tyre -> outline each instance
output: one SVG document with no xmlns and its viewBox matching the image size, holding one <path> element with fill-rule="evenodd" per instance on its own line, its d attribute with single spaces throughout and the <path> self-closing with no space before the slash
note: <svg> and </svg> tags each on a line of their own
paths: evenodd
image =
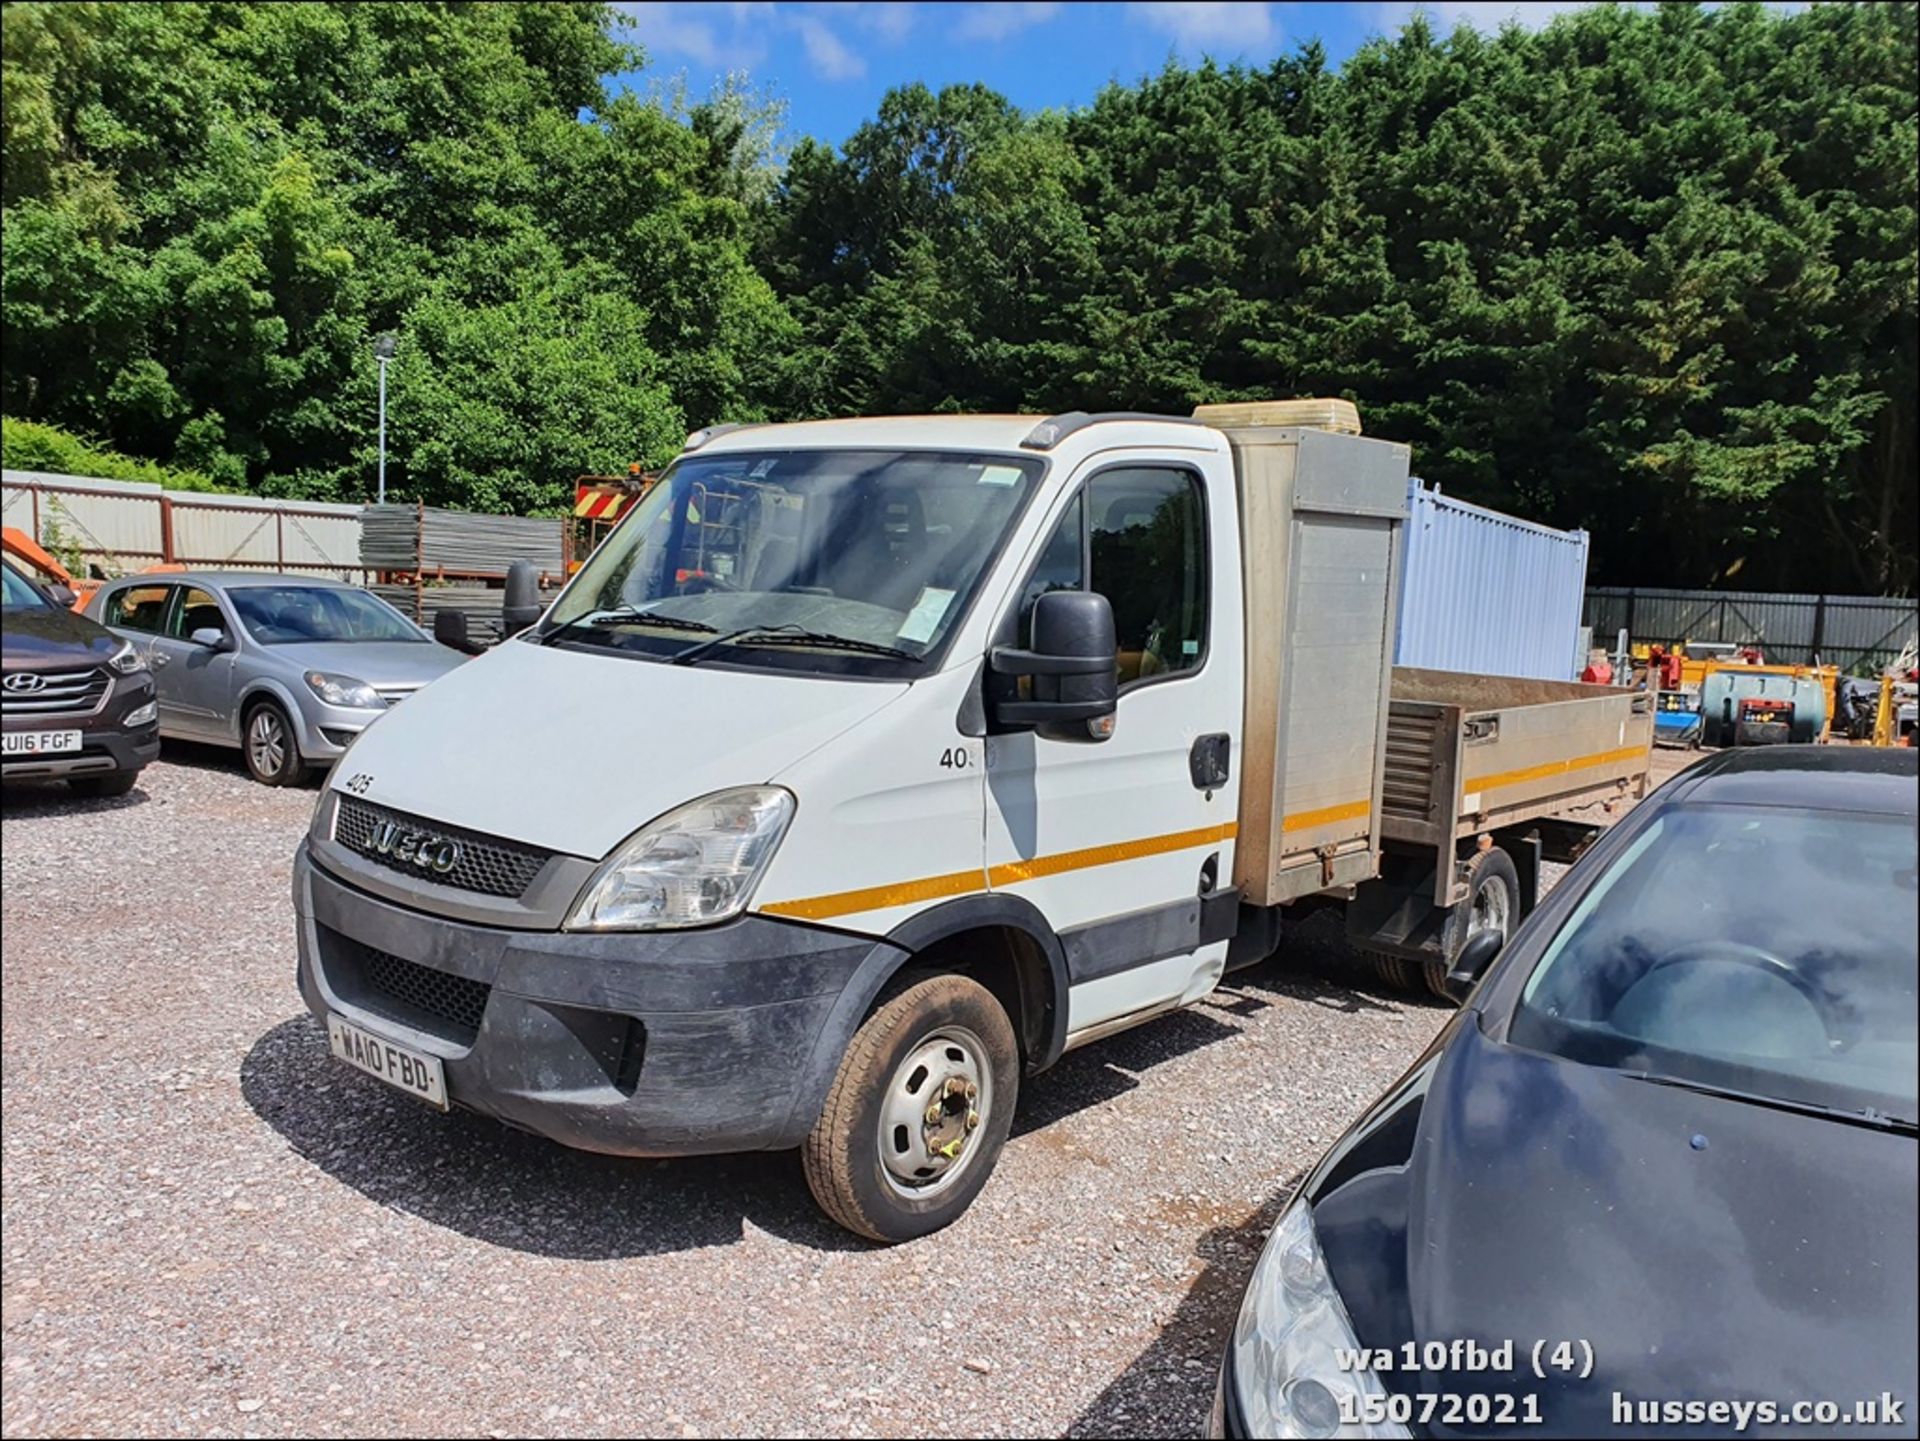
<svg viewBox="0 0 1920 1441">
<path fill-rule="evenodd" d="M 1406 991 L 1416 990 L 1422 983 L 1420 978 L 1421 964 L 1399 956 L 1371 951 L 1368 955 L 1375 973 L 1381 982 L 1391 988 Z"/>
<path fill-rule="evenodd" d="M 255 780 L 270 786 L 288 786 L 297 784 L 306 777 L 307 767 L 299 755 L 295 733 L 283 710 L 274 702 L 263 702 L 250 709 L 244 720 L 242 749 L 249 770 Z"/>
<path fill-rule="evenodd" d="M 124 770 L 101 775 L 89 775 L 70 778 L 67 782 L 70 789 L 78 795 L 91 798 L 101 798 L 121 796 L 131 791 L 138 777 L 138 770 Z"/>
<path fill-rule="evenodd" d="M 1517 870 L 1510 856 L 1501 848 L 1495 847 L 1475 854 L 1468 866 L 1468 896 L 1451 910 L 1442 932 L 1442 960 L 1427 961 L 1423 966 L 1427 987 L 1437 996 L 1451 1000 L 1445 985 L 1447 973 L 1470 937 L 1482 929 L 1495 929 L 1505 938 L 1510 938 L 1519 922 L 1521 893 Z"/>
<path fill-rule="evenodd" d="M 883 1003 L 856 1033 L 842 1060 L 821 1115 L 802 1148 L 804 1172 L 815 1200 L 832 1219 L 856 1234 L 887 1244 L 911 1240 L 944 1228 L 964 1212 L 989 1178 L 1008 1134 L 1018 1096 L 1019 1059 L 1015 1033 L 1005 1010 L 987 989 L 965 976 L 943 975 L 920 981 Z"/>
</svg>

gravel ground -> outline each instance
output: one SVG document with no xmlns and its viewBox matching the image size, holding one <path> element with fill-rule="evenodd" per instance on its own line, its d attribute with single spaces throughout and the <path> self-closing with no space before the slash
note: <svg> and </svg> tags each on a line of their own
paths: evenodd
<svg viewBox="0 0 1920 1441">
<path fill-rule="evenodd" d="M 1435 1003 L 1385 992 L 1352 970 L 1333 916 L 1297 928 L 1279 956 L 1192 1009 L 1079 1051 L 1025 1088 L 1014 1136 L 990 1186 L 963 1220 L 937 1237 L 892 1251 L 865 1246 L 817 1215 L 791 1154 L 638 1163 L 575 1153 L 465 1114 L 440 1115 L 333 1062 L 294 988 L 289 859 L 317 793 L 254 786 L 234 753 L 172 745 L 128 798 L 86 803 L 57 788 L 9 788 L 4 805 L 3 1429 L 7 1435 L 348 1434 L 1195 1435 L 1205 1422 L 1220 1348 L 1238 1293 L 1279 1202 L 1344 1126 L 1425 1047 L 1450 1013 Z"/>
</svg>

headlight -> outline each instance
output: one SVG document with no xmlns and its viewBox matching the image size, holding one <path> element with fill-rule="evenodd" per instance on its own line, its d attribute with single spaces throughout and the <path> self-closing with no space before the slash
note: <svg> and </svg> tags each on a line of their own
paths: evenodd
<svg viewBox="0 0 1920 1441">
<path fill-rule="evenodd" d="M 1357 1352 L 1360 1345 L 1326 1268 L 1313 1227 L 1310 1206 L 1297 1200 L 1282 1215 L 1254 1270 L 1234 1332 L 1231 1355 L 1236 1397 L 1248 1434 L 1257 1437 L 1406 1437 L 1411 1433 L 1391 1420 L 1342 1425 L 1343 1397 L 1354 1417 L 1365 1415 L 1363 1398 L 1385 1396 L 1378 1378 L 1367 1368 L 1341 1369 L 1337 1351 Z"/>
<path fill-rule="evenodd" d="M 157 702 L 149 701 L 129 712 L 123 719 L 122 724 L 127 727 L 138 727 L 154 722 L 157 716 Z"/>
<path fill-rule="evenodd" d="M 791 793 L 776 787 L 749 787 L 717 793 L 682 806 L 647 825 L 616 849 L 584 888 L 565 924 L 569 930 L 626 930 L 688 927 L 726 920 L 743 910 L 786 830 L 796 805 Z"/>
<path fill-rule="evenodd" d="M 335 793 L 330 787 L 323 785 L 309 820 L 309 838 L 331 840 L 334 826 Z"/>
<path fill-rule="evenodd" d="M 304 677 L 306 684 L 322 699 L 331 705 L 350 708 L 369 709 L 383 707 L 384 701 L 370 685 L 352 677 L 309 670 Z"/>
<path fill-rule="evenodd" d="M 122 641 L 120 647 L 109 659 L 108 664 L 116 672 L 122 674 L 132 674 L 147 669 L 146 661 L 137 648 L 129 641 Z"/>
</svg>

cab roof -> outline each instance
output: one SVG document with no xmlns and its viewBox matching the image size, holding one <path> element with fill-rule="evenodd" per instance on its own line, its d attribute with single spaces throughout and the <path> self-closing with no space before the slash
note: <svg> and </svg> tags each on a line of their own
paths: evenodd
<svg viewBox="0 0 1920 1441">
<path fill-rule="evenodd" d="M 908 449 L 998 453 L 1039 457 L 1055 449 L 1054 443 L 1036 446 L 1030 442 L 1040 427 L 1055 424 L 1060 439 L 1123 424 L 1149 428 L 1156 442 L 1213 450 L 1225 448 L 1223 439 L 1210 429 L 1186 417 L 1134 415 L 1081 416 L 1077 413 L 1063 418 L 1032 414 L 996 415 L 923 415 L 867 417 L 716 427 L 689 437 L 688 451 L 699 455 L 787 448 Z"/>
</svg>

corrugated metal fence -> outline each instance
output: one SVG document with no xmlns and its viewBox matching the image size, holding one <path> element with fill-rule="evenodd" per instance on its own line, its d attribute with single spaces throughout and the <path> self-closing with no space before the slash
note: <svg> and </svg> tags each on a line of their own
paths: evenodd
<svg viewBox="0 0 1920 1441">
<path fill-rule="evenodd" d="M 1578 674 L 1586 659 L 1580 652 L 1581 610 L 1589 555 L 1586 531 L 1563 532 L 1454 499 L 1414 477 L 1409 486 L 1396 665 L 1538 679 L 1569 680 Z"/>
<path fill-rule="evenodd" d="M 1611 646 L 1622 628 L 1637 642 L 1717 641 L 1759 644 L 1771 661 L 1800 662 L 1818 660 L 1840 666 L 1842 670 L 1872 669 L 1893 659 L 1920 634 L 1920 603 L 1911 598 L 1733 592 L 1595 586 L 1586 592 L 1585 620 L 1592 626 L 1596 644 Z"/>
<path fill-rule="evenodd" d="M 160 561 L 208 569 L 251 568 L 320 573 L 363 584 L 367 576 L 360 559 L 360 506 L 170 491 L 154 485 L 6 469 L 0 476 L 5 524 L 29 533 L 51 550 L 77 548 L 86 561 L 109 575 L 128 573 Z"/>
</svg>

